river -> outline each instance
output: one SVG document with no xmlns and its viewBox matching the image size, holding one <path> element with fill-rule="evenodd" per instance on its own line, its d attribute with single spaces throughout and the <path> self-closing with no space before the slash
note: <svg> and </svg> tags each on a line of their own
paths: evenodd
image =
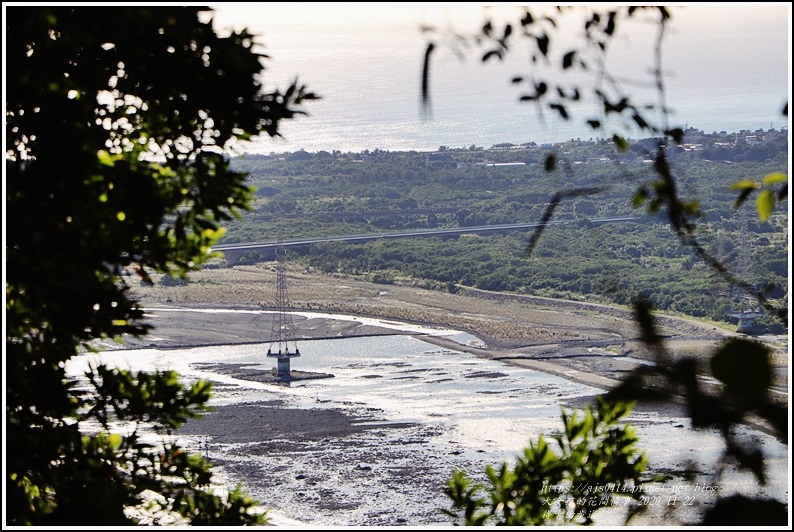
<svg viewBox="0 0 794 532">
<path fill-rule="evenodd" d="M 270 514 L 275 525 L 316 527 L 405 525 L 438 527 L 452 524 L 437 510 L 448 505 L 441 490 L 455 468 L 462 468 L 481 479 L 485 465 L 510 461 L 532 439 L 561 430 L 560 409 L 580 406 L 603 391 L 555 376 L 436 346 L 410 336 L 400 335 L 300 341 L 301 356 L 292 360 L 292 370 L 334 375 L 330 378 L 300 380 L 288 386 L 256 381 L 249 376 L 275 368 L 275 359 L 265 357 L 267 343 L 172 349 L 152 348 L 108 351 L 77 357 L 66 367 L 70 375 L 79 375 L 95 361 L 133 370 L 176 369 L 186 380 L 205 379 L 214 381 L 213 412 L 180 434 L 182 445 L 207 455 L 218 466 L 217 475 L 230 485 L 241 481 L 252 495 L 272 509 Z M 671 524 L 662 514 L 677 489 L 717 486 L 722 496 L 734 491 L 789 500 L 788 447 L 760 432 L 744 428 L 740 434 L 761 444 L 768 458 L 770 482 L 761 488 L 746 474 L 727 470 L 720 484 L 714 478 L 723 441 L 715 432 L 693 430 L 684 412 L 674 408 L 637 407 L 627 420 L 635 426 L 653 471 L 672 472 L 693 464 L 697 474 L 691 481 L 675 480 L 659 486 L 644 524 Z M 710 492 L 700 490 L 687 502 L 682 497 L 672 502 L 682 519 L 691 519 L 712 500 Z M 618 508 L 597 513 L 597 525 L 622 525 L 623 512 Z M 472 337 L 445 330 L 445 336 L 469 343 Z"/>
</svg>

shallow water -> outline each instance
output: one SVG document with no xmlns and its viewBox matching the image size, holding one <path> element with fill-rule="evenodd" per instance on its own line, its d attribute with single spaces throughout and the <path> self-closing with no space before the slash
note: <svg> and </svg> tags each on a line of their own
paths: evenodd
<svg viewBox="0 0 794 532">
<path fill-rule="evenodd" d="M 481 477 L 485 464 L 512 460 L 532 438 L 551 435 L 562 428 L 561 406 L 577 404 L 603 391 L 557 377 L 456 351 L 445 350 L 409 336 L 387 336 L 299 342 L 301 356 L 292 360 L 292 370 L 334 374 L 333 378 L 298 381 L 287 387 L 231 377 L 210 364 L 235 364 L 270 371 L 276 360 L 265 356 L 267 343 L 163 350 L 151 349 L 116 351 L 78 357 L 68 365 L 69 374 L 78 374 L 97 361 L 134 370 L 175 369 L 188 380 L 209 379 L 216 383 L 212 404 L 218 406 L 278 400 L 287 408 L 338 410 L 356 419 L 359 430 L 349 435 L 316 440 L 284 439 L 222 444 L 201 436 L 186 438 L 182 444 L 224 464 L 220 474 L 236 484 L 242 471 L 256 469 L 257 474 L 244 480 L 252 495 L 274 509 L 271 514 L 276 524 L 321 526 L 450 525 L 437 509 L 447 505 L 441 490 L 454 468 L 465 468 L 471 475 Z M 701 476 L 690 484 L 714 485 L 709 476 L 723 447 L 721 438 L 711 431 L 692 431 L 687 417 L 638 408 L 630 417 L 653 469 L 661 471 L 680 470 L 689 460 L 697 463 Z M 770 484 L 761 490 L 746 474 L 730 474 L 720 488 L 788 499 L 788 449 L 761 432 L 746 430 L 744 434 L 761 442 L 774 467 Z M 601 512 L 599 524 L 622 524 L 620 509 Z M 673 481 L 654 502 L 660 513 L 678 481 Z M 706 504 L 709 498 L 700 492 L 691 500 Z M 695 507 L 682 509 L 691 517 Z"/>
</svg>

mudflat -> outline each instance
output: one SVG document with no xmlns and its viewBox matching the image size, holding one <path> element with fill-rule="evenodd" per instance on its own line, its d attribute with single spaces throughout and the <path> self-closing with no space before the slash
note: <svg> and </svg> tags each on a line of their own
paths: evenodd
<svg viewBox="0 0 794 532">
<path fill-rule="evenodd" d="M 453 329 L 469 333 L 482 340 L 485 345 L 463 345 L 439 336 L 421 335 L 422 339 L 445 347 L 547 372 L 605 389 L 611 387 L 640 363 L 653 361 L 655 355 L 639 340 L 640 334 L 631 309 L 593 303 L 497 293 L 461 287 L 456 294 L 428 289 L 414 283 L 374 284 L 343 276 L 287 269 L 288 299 L 292 310 L 311 313 L 367 317 L 432 327 Z M 163 283 L 157 277 L 153 286 L 132 286 L 131 293 L 149 313 L 146 320 L 155 327 L 148 337 L 126 340 L 130 347 L 152 345 L 160 348 L 266 342 L 272 338 L 272 313 L 248 312 L 274 309 L 276 300 L 276 273 L 274 263 L 262 263 L 255 265 L 201 270 L 190 274 L 188 283 Z M 718 342 L 737 333 L 723 327 L 686 318 L 656 314 L 656 325 L 664 340 L 668 358 L 692 357 L 706 361 Z M 397 330 L 346 320 L 295 315 L 293 319 L 296 340 L 396 334 Z M 788 389 L 788 340 L 786 336 L 758 338 L 770 347 L 776 377 L 775 388 L 783 392 Z M 182 312 L 178 309 L 234 309 L 240 312 L 210 313 Z"/>
<path fill-rule="evenodd" d="M 275 509 L 276 525 L 297 525 L 283 516 L 310 515 L 326 524 L 396 525 L 442 521 L 434 504 L 406 504 L 387 511 L 369 504 L 390 491 L 397 501 L 413 501 L 417 494 L 437 494 L 454 467 L 480 465 L 460 450 L 425 448 L 438 429 L 432 425 L 396 423 L 369 411 L 322 405 L 298 409 L 277 398 L 238 403 L 239 387 L 216 382 L 212 388 L 221 401 L 207 416 L 189 421 L 178 433 L 209 454 L 230 485 L 239 482 Z M 640 340 L 631 309 L 600 304 L 501 294 L 461 288 L 456 295 L 406 284 L 378 285 L 340 276 L 288 270 L 287 283 L 296 339 L 331 339 L 362 336 L 410 334 L 441 347 L 544 372 L 607 391 L 639 365 L 655 359 Z M 188 283 L 161 283 L 132 287 L 132 296 L 139 300 L 153 329 L 147 337 L 126 339 L 126 348 L 154 347 L 158 349 L 270 342 L 273 315 L 276 289 L 274 266 L 265 264 L 191 272 Z M 706 360 L 719 341 L 736 334 L 726 328 L 678 317 L 657 315 L 656 322 L 670 358 L 686 356 Z M 234 364 L 213 364 L 208 369 L 246 382 L 279 383 L 272 373 Z M 774 388 L 787 394 L 787 337 L 763 339 L 773 350 L 778 379 Z M 649 420 L 686 418 L 683 405 L 672 402 L 634 407 L 640 415 L 647 409 Z M 431 333 L 436 329 L 451 329 L 469 333 L 482 341 L 465 345 L 444 336 Z M 581 407 L 593 398 L 585 396 L 565 400 L 560 406 Z M 322 378 L 327 375 L 303 375 L 296 370 L 296 378 Z M 411 332 L 400 324 L 422 327 L 421 332 Z M 682 431 L 680 423 L 665 430 Z M 493 375 L 475 375 L 486 380 Z"/>
</svg>

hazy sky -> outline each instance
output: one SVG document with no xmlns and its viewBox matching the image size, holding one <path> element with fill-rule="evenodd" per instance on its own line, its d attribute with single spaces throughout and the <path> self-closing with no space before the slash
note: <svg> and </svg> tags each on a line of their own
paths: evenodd
<svg viewBox="0 0 794 532">
<path fill-rule="evenodd" d="M 216 28 L 245 27 L 262 34 L 266 43 L 286 32 L 298 32 L 308 39 L 314 31 L 346 33 L 400 33 L 419 42 L 425 41 L 418 31 L 420 25 L 451 26 L 462 32 L 474 31 L 480 27 L 486 13 L 498 20 L 515 20 L 520 4 L 491 4 L 487 7 L 477 3 L 299 3 L 265 2 L 261 3 L 226 3 L 214 5 Z M 763 3 L 702 3 L 680 4 L 671 8 L 673 15 L 673 32 L 669 37 L 670 45 L 688 45 L 695 43 L 706 46 L 715 41 L 725 47 L 729 38 L 733 43 L 730 47 L 737 50 L 749 45 L 781 50 L 779 36 L 791 35 L 791 2 Z M 537 12 L 542 4 L 533 4 L 533 11 Z M 606 4 L 583 4 L 602 8 Z"/>
<path fill-rule="evenodd" d="M 214 26 L 220 33 L 247 28 L 263 46 L 258 50 L 268 55 L 263 76 L 266 89 L 283 89 L 296 78 L 323 99 L 307 103 L 305 110 L 311 115 L 286 122 L 282 130 L 292 143 L 284 148 L 318 145 L 317 132 L 342 140 L 357 136 L 384 146 L 396 146 L 393 140 L 423 134 L 428 144 L 436 133 L 427 122 L 419 98 L 423 52 L 430 39 L 439 44 L 433 57 L 432 72 L 433 117 L 440 143 L 459 140 L 444 140 L 445 134 L 481 118 L 479 126 L 470 128 L 473 137 L 488 129 L 499 137 L 498 127 L 510 120 L 532 112 L 530 104 L 518 104 L 519 89 L 509 80 L 528 71 L 527 54 L 519 47 L 528 45 L 528 39 L 516 39 L 515 50 L 504 63 L 480 63 L 478 52 L 470 52 L 464 61 L 453 53 L 448 41 L 419 31 L 424 24 L 472 36 L 487 17 L 515 22 L 520 16 L 520 4 L 440 3 L 354 3 L 227 2 L 213 5 Z M 777 112 L 791 96 L 791 2 L 747 3 L 685 3 L 672 7 L 673 20 L 663 46 L 663 62 L 669 106 L 697 124 L 705 113 L 716 118 L 707 126 L 722 129 L 717 119 L 734 113 L 737 102 L 759 117 L 745 102 L 754 102 L 757 108 L 773 110 L 777 114 L 759 121 L 765 127 L 786 122 Z M 654 26 L 637 21 L 627 25 L 612 42 L 608 59 L 610 71 L 630 84 L 632 97 L 652 80 Z M 556 58 L 581 32 L 581 21 L 554 35 Z M 532 139 L 516 138 L 506 129 L 504 141 L 543 140 L 533 131 Z M 554 5 L 532 3 L 533 14 Z M 533 64 L 541 76 L 552 77 Z M 607 4 L 577 4 L 604 8 Z M 514 106 L 496 106 L 497 100 Z M 652 9 L 641 18 L 651 18 Z"/>
<path fill-rule="evenodd" d="M 356 57 L 374 49 L 387 49 L 391 62 L 403 56 L 417 76 L 423 50 L 430 37 L 419 32 L 420 25 L 451 27 L 460 32 L 474 32 L 480 27 L 487 12 L 497 19 L 503 15 L 515 21 L 520 4 L 492 4 L 488 7 L 478 3 L 296 3 L 267 2 L 263 3 L 224 3 L 215 6 L 215 26 L 219 29 L 245 27 L 259 35 L 271 60 L 268 67 L 277 80 L 301 76 L 322 91 L 324 79 L 311 79 L 314 69 L 310 64 L 313 57 L 322 56 L 344 68 L 349 64 L 355 66 Z M 663 48 L 666 64 L 675 65 L 680 77 L 704 75 L 708 66 L 703 62 L 726 61 L 735 66 L 734 72 L 741 72 L 762 82 L 772 78 L 759 69 L 769 68 L 770 61 L 761 65 L 754 58 L 759 56 L 778 57 L 777 70 L 791 70 L 791 2 L 771 3 L 685 3 L 673 8 L 673 22 Z M 622 35 L 612 46 L 619 52 L 622 47 L 647 50 L 652 35 L 648 25 L 634 24 L 629 36 Z M 441 52 L 435 61 L 445 61 Z M 449 53 L 448 61 L 458 61 Z M 582 4 L 602 7 L 607 4 Z M 399 49 L 389 48 L 398 42 Z"/>
<path fill-rule="evenodd" d="M 379 113 L 399 121 L 397 107 L 414 122 L 420 120 L 418 107 L 423 51 L 432 35 L 420 33 L 420 25 L 450 28 L 465 34 L 475 34 L 487 16 L 516 23 L 522 10 L 518 4 L 438 3 L 227 3 L 215 5 L 215 28 L 247 28 L 259 37 L 270 60 L 265 63 L 265 86 L 282 87 L 297 77 L 325 99 L 308 107 L 316 125 L 329 132 L 325 118 L 340 114 L 365 121 L 365 113 Z M 791 91 L 791 3 L 691 3 L 672 7 L 672 23 L 664 40 L 662 58 L 669 104 L 687 118 L 706 105 L 724 103 L 719 109 L 731 108 L 729 103 L 719 102 L 728 87 L 743 86 L 747 97 L 778 113 Z M 435 120 L 455 119 L 468 102 L 483 113 L 494 112 L 486 106 L 491 100 L 516 101 L 516 88 L 508 82 L 513 75 L 527 72 L 527 56 L 520 47 L 529 43 L 518 38 L 515 51 L 504 63 L 482 64 L 473 52 L 463 62 L 442 39 L 433 38 L 438 45 L 431 68 Z M 610 46 L 609 70 L 625 81 L 635 96 L 642 90 L 654 98 L 651 72 L 655 26 L 648 23 L 655 12 L 651 10 L 622 27 Z M 574 13 L 568 30 L 555 35 L 553 43 L 558 55 L 567 42 L 581 47 L 581 16 Z M 297 124 L 285 124 L 285 130 L 298 139 Z M 550 4 L 531 4 L 536 17 L 541 6 L 554 7 Z M 579 4 L 603 8 L 608 4 Z M 698 99 L 702 88 L 703 106 Z"/>
</svg>

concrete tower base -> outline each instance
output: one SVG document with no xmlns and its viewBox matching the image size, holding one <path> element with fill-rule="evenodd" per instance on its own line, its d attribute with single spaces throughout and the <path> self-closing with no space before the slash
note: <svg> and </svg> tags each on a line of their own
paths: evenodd
<svg viewBox="0 0 794 532">
<path fill-rule="evenodd" d="M 290 358 L 277 358 L 277 375 L 290 375 Z"/>
</svg>

